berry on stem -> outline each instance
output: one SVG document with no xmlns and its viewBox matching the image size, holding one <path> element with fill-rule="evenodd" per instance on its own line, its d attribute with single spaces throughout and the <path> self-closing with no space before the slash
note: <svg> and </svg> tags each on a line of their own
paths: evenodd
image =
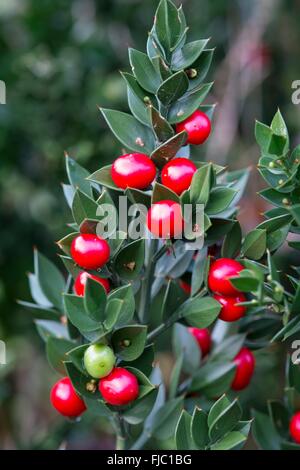
<svg viewBox="0 0 300 470">
<path fill-rule="evenodd" d="M 101 378 L 105 377 L 110 374 L 114 366 L 116 359 L 113 350 L 109 346 L 102 344 L 93 344 L 88 347 L 85 351 L 84 356 L 84 364 L 85 368 L 91 377 L 96 378 Z"/>
<path fill-rule="evenodd" d="M 119 188 L 125 189 L 128 187 L 139 189 L 146 189 L 153 181 L 156 175 L 156 168 L 152 160 L 147 155 L 140 153 L 131 153 L 118 157 L 113 163 L 111 171 L 111 175 L 114 182 Z"/>
<path fill-rule="evenodd" d="M 191 183 L 192 178 L 197 169 L 196 165 L 190 160 L 186 158 L 174 158 L 163 167 L 161 174 L 161 178 L 162 184 L 170 189 L 180 196 L 184 190 L 188 189 Z"/>
<path fill-rule="evenodd" d="M 71 245 L 71 255 L 74 260 L 77 264 L 83 268 L 88 269 L 98 269 L 102 267 L 109 260 L 110 254 L 110 248 L 106 240 L 94 234 L 82 234 L 74 238 Z"/>
<path fill-rule="evenodd" d="M 202 355 L 203 356 L 207 355 L 210 350 L 211 346 L 211 336 L 209 330 L 205 328 L 206 329 L 201 329 L 194 327 L 190 327 L 189 326 L 188 331 L 193 335 L 197 342 L 201 351 Z"/>
<path fill-rule="evenodd" d="M 176 125 L 176 132 L 179 133 L 183 131 L 186 131 L 188 135 L 187 144 L 199 145 L 204 143 L 208 137 L 211 131 L 211 124 L 210 120 L 206 114 L 199 110 L 196 110 L 193 114 L 183 121 Z"/>
<path fill-rule="evenodd" d="M 208 278 L 208 285 L 211 291 L 228 296 L 234 296 L 239 294 L 240 292 L 233 286 L 228 278 L 238 275 L 245 267 L 238 262 L 229 258 L 221 258 L 212 263 L 210 268 Z"/>
<path fill-rule="evenodd" d="M 61 379 L 55 383 L 51 390 L 50 399 L 53 407 L 61 414 L 66 417 L 75 418 L 81 415 L 86 409 L 85 403 L 77 394 L 68 376 Z"/>
<path fill-rule="evenodd" d="M 231 385 L 231 388 L 236 391 L 242 390 L 248 386 L 251 380 L 252 376 L 254 372 L 255 364 L 255 358 L 252 352 L 247 348 L 243 347 L 235 357 L 233 361 L 237 365 L 234 379 Z"/>
<path fill-rule="evenodd" d="M 83 271 L 78 274 L 78 275 L 75 280 L 74 287 L 75 293 L 79 296 L 84 296 L 86 283 L 88 278 L 90 278 L 96 281 L 102 285 L 106 291 L 106 293 L 109 293 L 110 289 L 110 284 L 108 280 L 108 279 L 97 276 L 84 271 Z"/>
<path fill-rule="evenodd" d="M 170 200 L 161 200 L 161 201 L 154 203 L 149 210 L 147 214 L 147 225 L 149 230 L 157 237 L 167 239 L 181 236 L 182 234 L 184 223 L 182 215 L 182 210 L 180 204 L 174 201 Z"/>
<path fill-rule="evenodd" d="M 290 434 L 293 440 L 298 444 L 300 444 L 300 412 L 296 412 L 291 418 L 289 428 Z"/>
<path fill-rule="evenodd" d="M 103 378 L 99 381 L 99 390 L 102 395 L 103 399 L 108 403 L 112 405 L 118 406 L 125 405 L 133 401 L 138 397 L 139 391 L 139 387 L 138 382 L 136 376 L 127 370 L 120 367 L 115 367 L 112 371 L 107 377 Z"/>
<path fill-rule="evenodd" d="M 221 311 L 219 315 L 219 319 L 228 322 L 232 322 L 237 320 L 244 316 L 246 309 L 244 306 L 235 305 L 246 301 L 246 298 L 244 294 L 241 293 L 233 297 L 216 294 L 213 297 L 222 305 Z"/>
</svg>

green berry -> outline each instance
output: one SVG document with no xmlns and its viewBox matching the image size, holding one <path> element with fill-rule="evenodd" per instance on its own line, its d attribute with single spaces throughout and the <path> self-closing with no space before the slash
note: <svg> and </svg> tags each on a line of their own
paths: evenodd
<svg viewBox="0 0 300 470">
<path fill-rule="evenodd" d="M 109 346 L 102 344 L 93 344 L 86 349 L 84 356 L 84 364 L 85 368 L 91 377 L 96 378 L 102 378 L 107 376 L 112 370 L 114 366 L 116 359 L 113 350 Z"/>
</svg>

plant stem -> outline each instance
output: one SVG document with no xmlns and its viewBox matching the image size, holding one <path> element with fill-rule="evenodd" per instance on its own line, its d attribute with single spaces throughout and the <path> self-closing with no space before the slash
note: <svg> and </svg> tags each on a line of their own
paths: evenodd
<svg viewBox="0 0 300 470">
<path fill-rule="evenodd" d="M 144 279 L 143 278 L 141 289 L 141 294 L 139 310 L 139 317 L 142 324 L 147 324 L 149 319 L 149 309 L 151 298 L 151 289 L 153 281 L 155 266 L 155 262 L 154 255 L 157 249 L 158 239 L 151 239 L 149 243 L 148 256 Z"/>
<path fill-rule="evenodd" d="M 125 450 L 125 445 L 126 435 L 124 423 L 123 418 L 119 415 L 121 414 L 117 414 L 115 418 L 116 439 L 116 450 Z"/>
</svg>

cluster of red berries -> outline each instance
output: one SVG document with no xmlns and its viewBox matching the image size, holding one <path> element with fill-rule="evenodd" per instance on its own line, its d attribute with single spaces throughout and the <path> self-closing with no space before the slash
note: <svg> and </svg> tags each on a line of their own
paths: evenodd
<svg viewBox="0 0 300 470">
<path fill-rule="evenodd" d="M 247 301 L 245 295 L 237 290 L 232 284 L 228 278 L 238 275 L 244 268 L 239 262 L 228 258 L 221 258 L 212 263 L 209 271 L 208 280 L 208 285 L 211 291 L 214 292 L 214 297 L 221 305 L 221 311 L 219 317 L 222 321 L 232 322 L 237 320 L 244 316 L 246 308 L 237 304 Z"/>
<path fill-rule="evenodd" d="M 109 346 L 102 344 L 93 344 L 86 349 L 83 360 L 85 368 L 89 375 L 94 379 L 98 379 L 98 389 L 106 403 L 116 406 L 126 405 L 135 400 L 139 394 L 139 385 L 136 376 L 123 367 L 115 367 L 116 358 L 113 351 Z M 56 410 L 63 415 L 72 418 L 80 416 L 86 409 L 85 403 L 77 394 L 69 378 L 66 377 L 59 380 L 53 387 L 51 391 L 51 403 Z"/>
<path fill-rule="evenodd" d="M 231 385 L 231 388 L 236 391 L 242 390 L 248 386 L 254 372 L 255 364 L 255 359 L 253 354 L 247 347 L 243 347 L 235 357 L 233 360 L 236 366 L 235 376 Z M 193 327 L 189 327 L 188 330 L 193 336 L 197 342 L 201 351 L 202 357 L 206 356 L 209 352 L 211 347 L 212 342 L 210 333 L 208 329 L 201 329 Z"/>
<path fill-rule="evenodd" d="M 120 188 L 125 189 L 128 187 L 143 190 L 147 189 L 155 179 L 156 175 L 156 168 L 149 156 L 141 153 L 132 153 L 121 156 L 114 161 L 111 171 L 111 176 L 114 183 Z M 156 236 L 160 238 L 172 238 L 181 234 L 183 229 L 183 221 L 181 208 L 180 204 L 171 200 L 162 200 L 152 205 L 147 215 L 147 225 L 150 231 Z M 174 158 L 164 166 L 161 172 L 161 180 L 162 184 L 170 189 L 178 195 L 180 195 L 189 188 L 193 176 L 197 169 L 196 165 L 192 161 L 187 158 Z M 176 133 L 187 131 L 187 143 L 195 145 L 202 144 L 209 136 L 211 129 L 211 124 L 209 119 L 202 111 L 195 111 L 190 117 L 176 125 Z"/>
</svg>

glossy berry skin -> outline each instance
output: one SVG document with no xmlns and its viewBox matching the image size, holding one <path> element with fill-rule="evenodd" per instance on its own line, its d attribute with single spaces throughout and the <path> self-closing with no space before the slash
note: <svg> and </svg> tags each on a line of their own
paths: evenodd
<svg viewBox="0 0 300 470">
<path fill-rule="evenodd" d="M 186 158 L 174 158 L 163 167 L 161 174 L 161 178 L 162 184 L 170 189 L 176 193 L 176 194 L 181 195 L 183 191 L 187 190 L 190 186 L 192 178 L 197 169 L 196 165 L 190 160 Z"/>
<path fill-rule="evenodd" d="M 207 355 L 210 350 L 211 346 L 211 336 L 209 330 L 205 328 L 206 329 L 201 329 L 194 327 L 189 327 L 188 330 L 194 337 L 196 340 L 198 344 L 202 354 L 202 357 L 206 355 Z"/>
<path fill-rule="evenodd" d="M 231 297 L 215 294 L 214 297 L 222 306 L 221 311 L 219 315 L 219 319 L 227 322 L 231 322 L 235 321 L 239 319 L 245 315 L 246 309 L 244 306 L 239 306 L 235 304 L 245 302 L 247 298 L 241 293 L 236 296 Z"/>
<path fill-rule="evenodd" d="M 255 358 L 253 354 L 249 349 L 244 347 L 239 352 L 234 359 L 234 363 L 237 365 L 234 379 L 231 385 L 231 388 L 236 391 L 242 390 L 248 386 L 251 380 L 252 376 L 254 372 L 255 364 Z"/>
<path fill-rule="evenodd" d="M 196 110 L 193 114 L 183 121 L 176 125 L 176 133 L 179 133 L 183 131 L 186 131 L 188 135 L 187 144 L 199 145 L 204 143 L 208 137 L 211 131 L 211 124 L 210 120 L 206 114 L 198 110 Z"/>
<path fill-rule="evenodd" d="M 136 376 L 127 370 L 120 367 L 115 367 L 112 371 L 108 376 L 104 378 L 99 381 L 99 390 L 102 395 L 103 399 L 108 403 L 112 405 L 118 406 L 125 405 L 133 401 L 138 397 L 139 391 L 139 387 L 138 382 Z"/>
<path fill-rule="evenodd" d="M 85 403 L 77 394 L 69 378 L 65 377 L 56 382 L 52 388 L 50 396 L 51 403 L 54 408 L 61 414 L 66 417 L 75 418 L 81 415 L 86 409 Z"/>
<path fill-rule="evenodd" d="M 300 444 L 300 412 L 298 412 L 294 414 L 290 422 L 289 428 L 290 434 L 293 440 L 298 444 Z"/>
<path fill-rule="evenodd" d="M 238 275 L 244 268 L 241 264 L 234 260 L 227 258 L 221 258 L 212 263 L 209 271 L 208 280 L 208 285 L 211 291 L 228 296 L 234 296 L 240 293 L 231 283 L 228 279 L 229 277 Z"/>
<path fill-rule="evenodd" d="M 106 293 L 109 293 L 110 289 L 110 284 L 108 280 L 108 279 L 97 276 L 84 271 L 83 271 L 78 274 L 78 275 L 75 280 L 74 287 L 75 293 L 79 296 L 84 296 L 86 283 L 88 278 L 90 278 L 96 281 L 102 285 L 106 291 Z"/>
<path fill-rule="evenodd" d="M 92 344 L 85 350 L 84 357 L 84 364 L 85 368 L 91 377 L 96 378 L 101 378 L 105 377 L 110 374 L 115 364 L 116 358 L 113 351 L 109 346 L 102 344 Z"/>
<path fill-rule="evenodd" d="M 180 204 L 171 200 L 162 200 L 152 205 L 147 214 L 147 224 L 148 228 L 156 237 L 161 238 L 167 239 L 175 237 L 179 237 L 182 233 L 184 224 L 182 216 L 182 212 Z"/>
<path fill-rule="evenodd" d="M 94 234 L 82 234 L 74 238 L 71 245 L 71 255 L 74 261 L 80 266 L 85 269 L 95 270 L 100 268 L 108 262 L 110 255 L 110 248 L 106 240 L 103 239 Z"/>
<path fill-rule="evenodd" d="M 121 156 L 114 161 L 111 171 L 112 181 L 120 188 L 125 189 L 128 187 L 139 189 L 146 189 L 153 181 L 156 175 L 156 168 L 152 160 L 147 155 L 140 153 L 132 153 Z"/>
</svg>

